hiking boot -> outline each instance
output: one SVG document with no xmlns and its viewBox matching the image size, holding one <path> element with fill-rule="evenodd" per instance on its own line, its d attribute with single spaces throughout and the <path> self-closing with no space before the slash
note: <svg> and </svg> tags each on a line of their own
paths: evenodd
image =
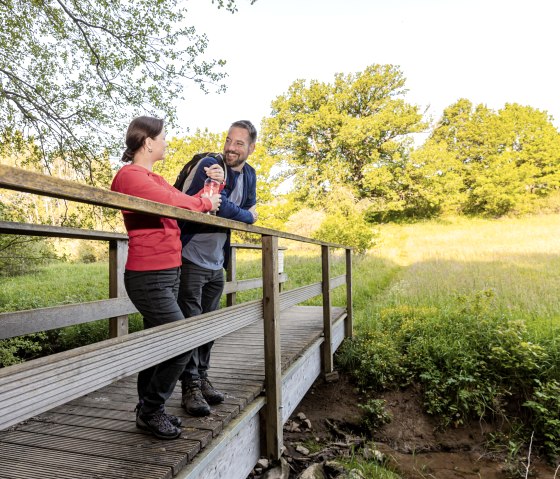
<svg viewBox="0 0 560 479">
<path fill-rule="evenodd" d="M 210 414 L 210 408 L 204 397 L 200 388 L 201 384 L 200 380 L 182 383 L 182 398 L 181 405 L 187 412 L 189 414 L 193 416 L 206 416 Z"/>
<path fill-rule="evenodd" d="M 201 386 L 200 388 L 205 400 L 211 405 L 215 405 L 219 404 L 224 401 L 224 394 L 214 388 L 208 378 L 201 378 Z"/>
<path fill-rule="evenodd" d="M 170 421 L 167 414 L 161 409 L 152 414 L 148 415 L 138 414 L 136 420 L 136 424 L 138 428 L 149 431 L 158 438 L 168 440 L 178 438 L 181 434 L 181 430 L 173 425 Z"/>
<path fill-rule="evenodd" d="M 182 421 L 179 417 L 169 414 L 168 413 L 164 411 L 164 413 L 173 426 L 177 427 L 178 428 L 182 425 Z M 140 401 L 135 407 L 136 417 L 138 417 L 141 408 L 144 401 Z"/>
</svg>

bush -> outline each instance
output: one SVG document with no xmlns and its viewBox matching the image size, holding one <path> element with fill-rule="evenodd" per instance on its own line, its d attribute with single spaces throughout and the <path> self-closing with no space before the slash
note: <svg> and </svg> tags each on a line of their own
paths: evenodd
<svg viewBox="0 0 560 479">
<path fill-rule="evenodd" d="M 322 241 L 335 243 L 353 247 L 356 253 L 361 254 L 365 253 L 373 244 L 374 238 L 374 231 L 370 225 L 366 222 L 361 214 L 356 213 L 347 215 L 340 213 L 335 213 L 326 217 L 318 230 L 313 233 L 313 237 Z"/>
<path fill-rule="evenodd" d="M 555 380 L 544 382 L 536 380 L 536 387 L 532 395 L 532 399 L 523 404 L 532 412 L 532 426 L 536 437 L 542 441 L 545 449 L 550 459 L 555 463 L 558 461 L 560 454 L 560 383 Z"/>
<path fill-rule="evenodd" d="M 0 340 L 0 367 L 5 367 L 20 363 L 33 358 L 38 357 L 43 350 L 43 345 L 46 337 L 45 333 L 40 333 L 38 334 L 32 334 L 24 336 Z"/>
<path fill-rule="evenodd" d="M 360 404 L 359 407 L 364 411 L 363 420 L 364 424 L 368 430 L 373 431 L 392 421 L 392 415 L 385 410 L 386 401 L 381 399 L 370 399 L 364 404 Z"/>
<path fill-rule="evenodd" d="M 25 236 L 13 235 L 0 235 L 0 276 L 14 276 L 33 273 L 40 267 L 57 258 L 50 239 Z"/>
<path fill-rule="evenodd" d="M 546 450 L 557 454 L 560 437 L 560 388 L 558 381 L 550 381 L 550 374 L 556 370 L 551 364 L 555 359 L 543 346 L 532 342 L 523 322 L 490 314 L 488 306 L 493 294 L 487 290 L 468 297 L 461 297 L 447 309 L 400 307 L 382 310 L 375 328 L 346 343 L 339 358 L 340 363 L 354 375 L 363 390 L 375 390 L 416 384 L 422 387 L 425 410 L 440 419 L 442 427 L 462 425 L 469 419 L 498 416 L 514 421 L 527 421 L 523 406 L 532 410 L 535 419 L 535 440 L 543 444 Z M 542 381 L 535 390 L 535 379 Z"/>
</svg>

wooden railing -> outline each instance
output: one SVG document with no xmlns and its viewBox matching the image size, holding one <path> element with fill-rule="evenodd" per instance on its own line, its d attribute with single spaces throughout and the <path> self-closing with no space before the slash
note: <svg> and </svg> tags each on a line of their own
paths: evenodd
<svg viewBox="0 0 560 479">
<path fill-rule="evenodd" d="M 346 284 L 347 303 L 344 336 L 352 336 L 352 286 L 351 249 L 345 246 L 202 214 L 142 199 L 6 166 L 0 164 L 0 187 L 89 204 L 220 226 L 261 235 L 261 246 L 243 246 L 247 248 L 262 248 L 262 278 L 238 281 L 236 275 L 234 248 L 225 288 L 227 308 L 184 320 L 129 334 L 127 315 L 136 311 L 125 292 L 123 278 L 127 247 L 127 235 L 42 225 L 32 225 L 6 222 L 0 223 L 0 234 L 13 234 L 109 241 L 109 299 L 85 303 L 0 314 L 0 339 L 108 318 L 111 339 L 16 365 L 0 369 L 0 430 L 142 370 L 258 321 L 264 321 L 266 403 L 265 407 L 266 455 L 272 458 L 280 458 L 282 438 L 280 336 L 279 313 L 285 309 L 322 294 L 324 341 L 322 352 L 322 370 L 325 375 L 333 371 L 331 308 L 330 290 Z M 282 292 L 280 285 L 288 278 L 279 271 L 279 238 L 314 244 L 321 247 L 322 282 Z M 330 278 L 331 248 L 345 248 L 346 274 Z M 236 292 L 263 287 L 263 299 L 236 305 Z"/>
</svg>

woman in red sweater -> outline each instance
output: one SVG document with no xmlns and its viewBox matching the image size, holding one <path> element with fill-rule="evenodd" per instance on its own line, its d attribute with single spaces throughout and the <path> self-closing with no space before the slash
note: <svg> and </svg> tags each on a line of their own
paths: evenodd
<svg viewBox="0 0 560 479">
<path fill-rule="evenodd" d="M 128 258 L 125 269 L 125 286 L 129 297 L 143 317 L 144 329 L 183 319 L 183 315 L 177 303 L 181 261 L 181 249 L 180 232 L 176 220 L 128 211 L 122 211 L 129 238 Z M 129 125 L 126 136 L 127 148 L 122 157 L 122 162 L 131 162 L 120 169 L 112 183 L 110 190 L 200 212 L 216 211 L 220 203 L 220 194 L 209 197 L 189 196 L 181 193 L 152 171 L 153 165 L 164 157 L 166 146 L 164 127 L 162 119 L 142 116 L 135 119 Z M 150 431 L 157 437 L 163 439 L 173 439 L 181 436 L 180 419 L 165 412 L 165 403 L 173 391 L 177 380 L 190 357 L 190 351 L 140 372 L 138 376 L 138 388 L 139 400 L 136 423 L 139 428 Z M 219 167 L 207 170 L 208 175 L 219 181 L 223 181 L 223 170 Z"/>
</svg>

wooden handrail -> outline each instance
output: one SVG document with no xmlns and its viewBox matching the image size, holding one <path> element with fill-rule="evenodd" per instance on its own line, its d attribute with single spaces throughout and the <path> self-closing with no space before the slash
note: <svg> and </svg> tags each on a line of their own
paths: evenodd
<svg viewBox="0 0 560 479">
<path fill-rule="evenodd" d="M 222 218 L 212 215 L 207 215 L 168 205 L 94 187 L 63 179 L 48 176 L 0 164 L 0 187 L 14 190 L 59 198 L 93 205 L 143 213 L 223 227 L 262 235 L 269 235 L 297 241 L 319 245 L 326 245 L 336 248 L 347 248 L 346 246 L 321 241 L 293 234 L 247 224 Z"/>
</svg>

